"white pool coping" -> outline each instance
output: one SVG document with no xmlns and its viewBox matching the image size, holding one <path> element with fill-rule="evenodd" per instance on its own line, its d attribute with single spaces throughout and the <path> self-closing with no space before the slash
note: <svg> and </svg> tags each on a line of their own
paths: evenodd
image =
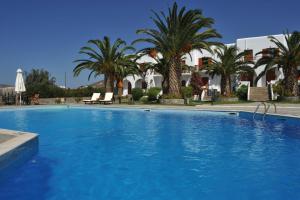
<svg viewBox="0 0 300 200">
<path fill-rule="evenodd" d="M 7 111 L 24 110 L 47 109 L 72 108 L 103 109 L 141 109 L 160 110 L 164 110 L 193 111 L 200 111 L 223 112 L 240 112 L 253 113 L 253 111 L 249 111 L 249 107 L 254 110 L 256 107 L 256 105 L 244 105 L 240 104 L 234 105 L 216 105 L 210 106 L 212 105 L 188 106 L 164 105 L 146 105 L 148 104 L 142 105 L 143 104 L 135 105 L 125 105 L 123 104 L 119 105 L 115 104 L 109 105 L 99 105 L 95 104 L 91 105 L 77 104 L 62 104 L 60 105 L 45 105 L 23 106 L 6 106 L 0 107 L 0 111 Z M 282 113 L 278 112 L 279 113 L 268 112 L 266 116 L 271 115 L 271 116 L 288 117 L 293 118 L 300 119 L 300 104 L 295 106 L 288 106 L 283 104 L 277 106 L 277 110 L 288 109 L 299 110 L 299 115 L 290 114 L 286 113 Z M 258 111 L 257 114 L 263 114 L 263 112 Z"/>
<path fill-rule="evenodd" d="M 16 149 L 26 143 L 33 140 L 38 138 L 38 134 L 33 133 L 16 131 L 4 129 L 0 129 L 0 134 L 8 135 L 12 135 L 15 137 L 8 139 L 8 140 L 1 143 L 0 144 L 0 158 L 6 155 L 10 152 Z"/>
</svg>

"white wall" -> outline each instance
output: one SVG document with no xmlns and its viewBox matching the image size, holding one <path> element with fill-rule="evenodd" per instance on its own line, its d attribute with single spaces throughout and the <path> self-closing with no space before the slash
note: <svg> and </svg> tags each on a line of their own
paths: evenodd
<svg viewBox="0 0 300 200">
<path fill-rule="evenodd" d="M 254 61 L 256 61 L 261 58 L 261 55 L 254 56 L 259 52 L 263 50 L 261 49 L 270 48 L 276 48 L 276 45 L 269 40 L 268 36 L 260 36 L 262 37 L 257 37 L 247 38 L 237 39 L 236 45 L 240 52 L 242 52 L 245 50 L 253 50 Z M 258 81 L 257 86 L 260 87 L 267 86 L 265 85 L 266 81 L 266 76 L 264 76 Z M 276 38 L 281 42 L 285 43 L 284 35 L 282 34 L 280 35 L 272 35 Z M 255 77 L 261 72 L 263 71 L 265 66 L 261 66 L 255 70 Z M 283 77 L 282 72 L 280 72 L 277 70 L 275 71 L 277 80 L 281 78 L 282 79 Z"/>
</svg>

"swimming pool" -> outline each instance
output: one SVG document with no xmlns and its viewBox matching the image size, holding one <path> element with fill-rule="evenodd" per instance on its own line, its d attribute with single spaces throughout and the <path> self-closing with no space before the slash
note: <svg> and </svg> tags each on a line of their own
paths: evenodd
<svg viewBox="0 0 300 200">
<path fill-rule="evenodd" d="M 15 169 L 0 173 L 0 199 L 18 200 L 53 199 L 201 199 L 300 199 L 300 124 L 299 120 L 288 118 L 271 117 L 267 116 L 265 121 L 258 119 L 252 121 L 252 115 L 241 112 L 239 116 L 221 112 L 154 110 L 147 112 L 141 109 L 109 109 L 55 107 L 51 108 L 15 110 L 0 110 L 0 128 L 40 133 L 40 141 L 39 153 L 29 161 Z"/>
</svg>

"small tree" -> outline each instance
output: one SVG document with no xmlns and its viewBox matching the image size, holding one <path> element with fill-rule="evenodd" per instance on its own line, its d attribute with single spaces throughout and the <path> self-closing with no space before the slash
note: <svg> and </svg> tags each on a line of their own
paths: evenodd
<svg viewBox="0 0 300 200">
<path fill-rule="evenodd" d="M 53 78 L 48 71 L 41 69 L 32 69 L 29 73 L 25 73 L 25 83 L 27 91 L 26 92 L 28 96 L 32 96 L 35 94 L 39 94 L 41 98 L 58 97 L 64 96 L 64 89 L 60 88 L 56 85 L 55 84 L 56 80 L 54 76 Z"/>
<path fill-rule="evenodd" d="M 193 90 L 193 94 L 196 95 L 202 94 L 201 93 L 202 89 L 201 89 L 204 84 L 202 80 L 202 78 L 199 73 L 195 72 L 193 72 L 191 78 L 191 82 L 190 84 Z"/>
</svg>

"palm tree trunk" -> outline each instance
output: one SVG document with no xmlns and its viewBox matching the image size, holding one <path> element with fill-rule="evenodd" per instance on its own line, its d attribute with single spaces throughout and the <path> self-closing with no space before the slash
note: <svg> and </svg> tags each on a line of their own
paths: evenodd
<svg viewBox="0 0 300 200">
<path fill-rule="evenodd" d="M 168 78 L 167 77 L 163 77 L 162 84 L 162 86 L 163 94 L 167 94 L 168 90 Z"/>
<path fill-rule="evenodd" d="M 169 79 L 169 85 L 168 94 L 173 96 L 177 98 L 180 97 L 180 81 L 178 79 L 178 72 L 175 59 L 172 59 L 169 64 L 169 75 L 168 73 Z"/>
<path fill-rule="evenodd" d="M 226 82 L 225 86 L 226 96 L 229 96 L 231 93 L 231 80 L 230 76 L 228 77 L 226 77 Z"/>
<path fill-rule="evenodd" d="M 226 77 L 223 75 L 221 75 L 221 94 L 224 95 L 226 94 Z"/>
<path fill-rule="evenodd" d="M 181 91 L 181 83 L 182 69 L 182 65 L 180 57 L 177 57 L 176 62 L 176 70 L 177 78 L 178 82 L 179 92 Z"/>
<path fill-rule="evenodd" d="M 298 82 L 298 74 L 297 67 L 287 67 L 285 71 L 284 69 L 285 82 L 284 80 L 284 86 L 286 94 L 287 95 L 297 96 L 299 95 Z"/>
<path fill-rule="evenodd" d="M 106 86 L 106 92 L 113 92 L 114 84 L 114 80 L 113 76 L 109 75 L 107 75 L 105 86 Z"/>
<path fill-rule="evenodd" d="M 107 76 L 108 75 L 104 74 L 104 88 L 106 88 L 107 84 Z"/>
</svg>

